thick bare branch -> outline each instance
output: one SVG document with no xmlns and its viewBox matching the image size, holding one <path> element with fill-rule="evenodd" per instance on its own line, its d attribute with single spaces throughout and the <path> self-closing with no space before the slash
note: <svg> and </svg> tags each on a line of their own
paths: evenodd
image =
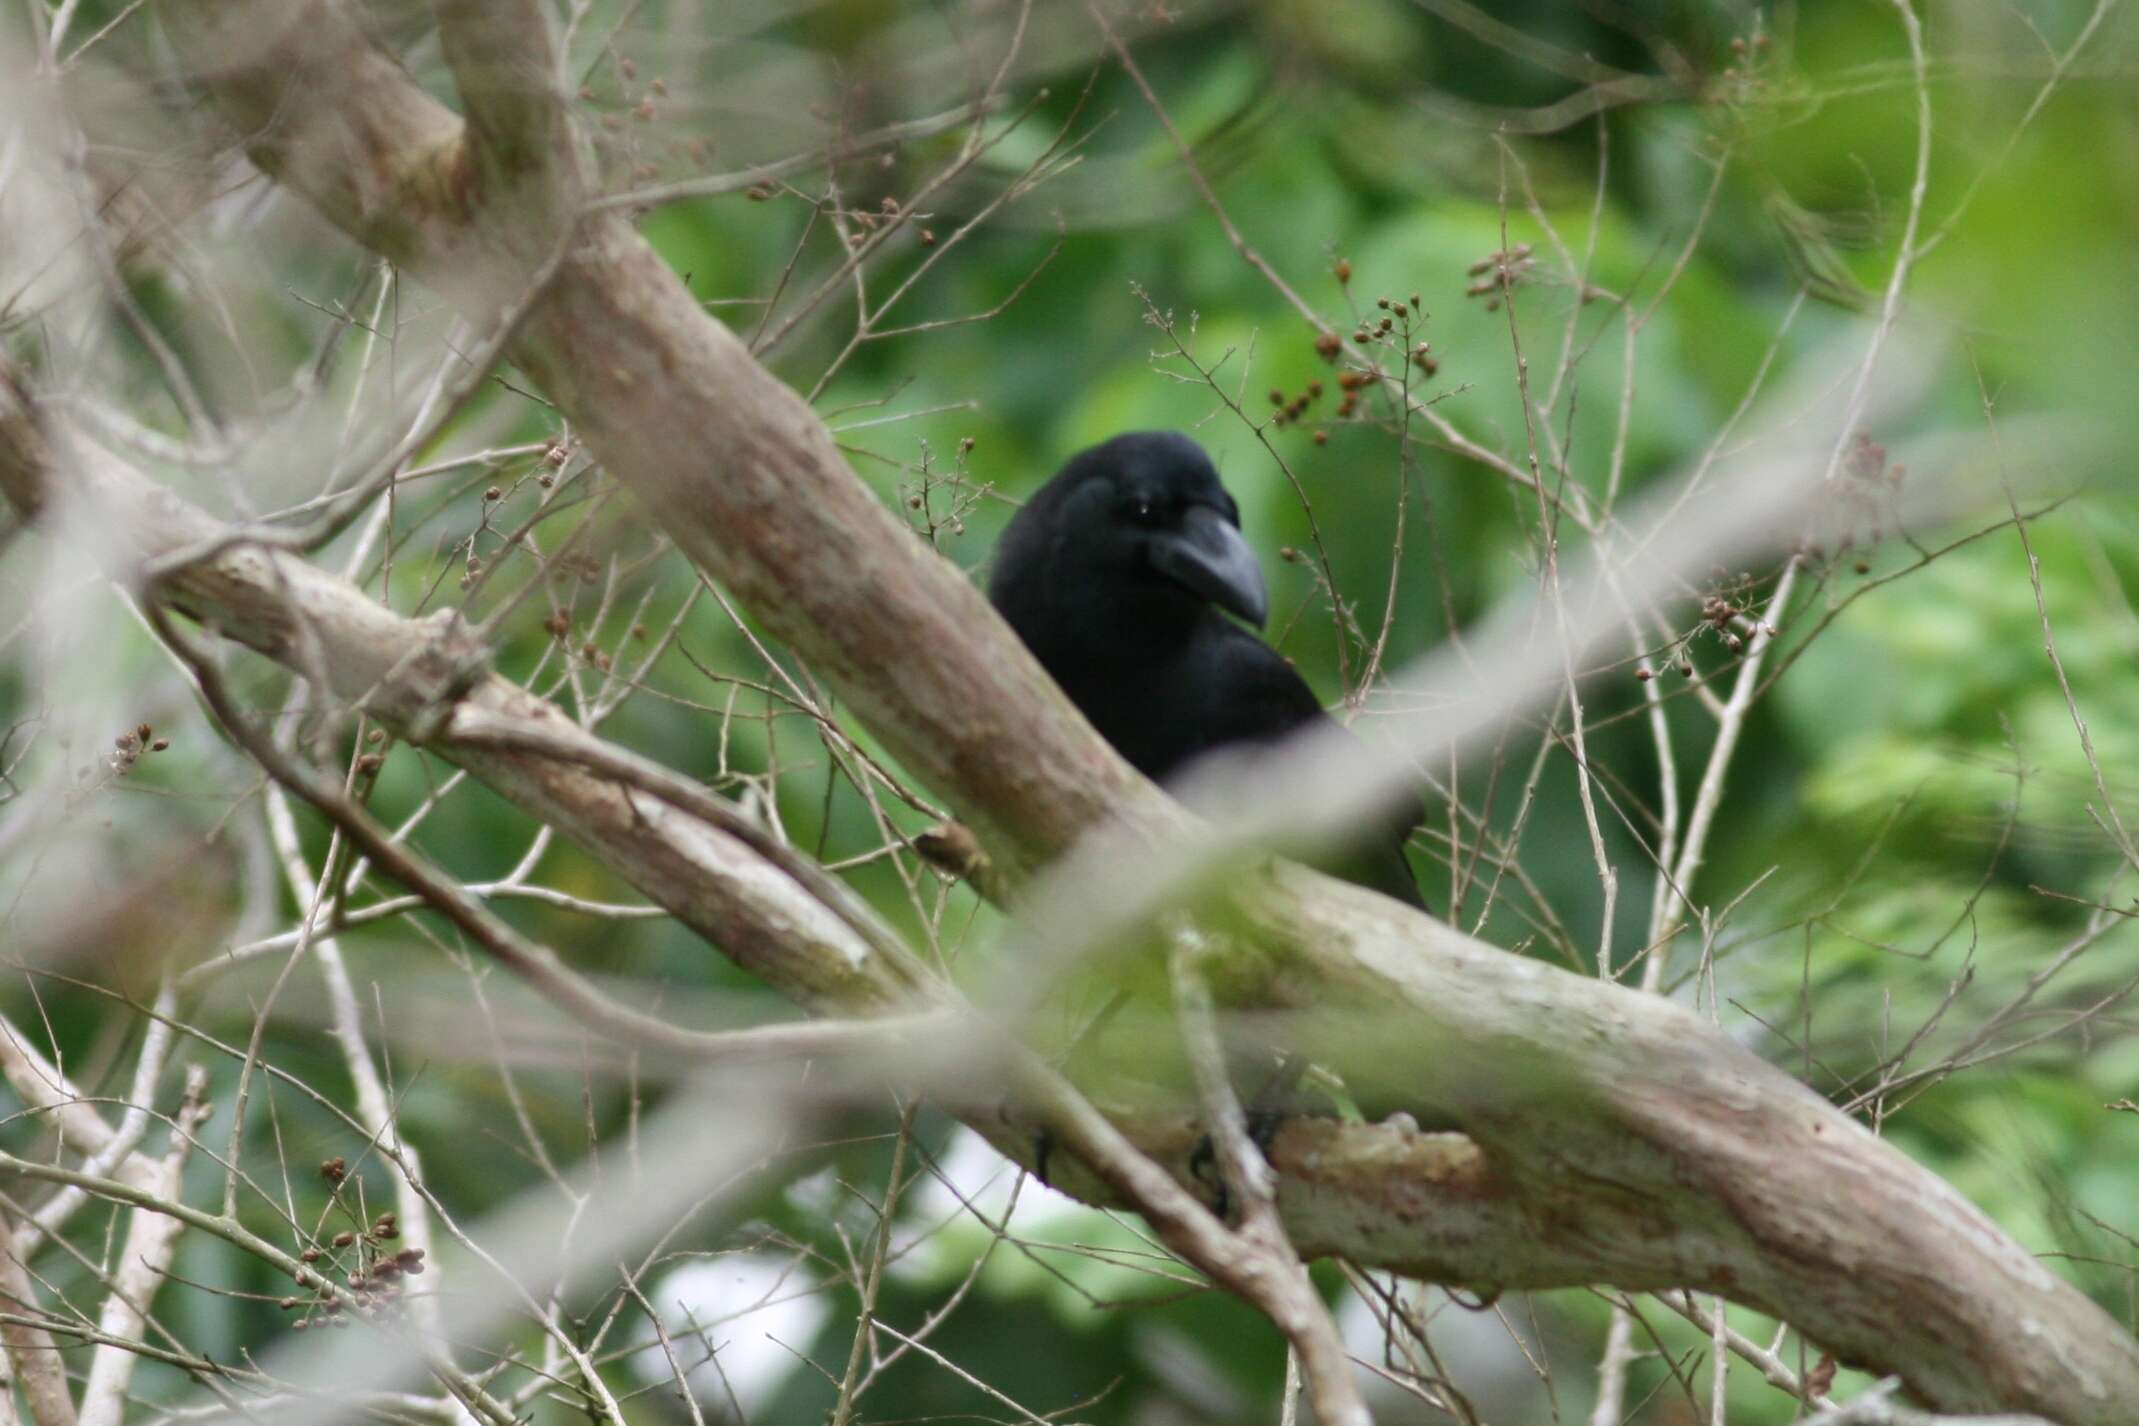
<svg viewBox="0 0 2139 1426">
<path fill-rule="evenodd" d="M 1060 846 L 1065 835 L 1128 809 L 1154 829 L 1178 825 L 1177 815 L 1098 740 L 971 585 L 899 523 L 845 467 L 830 433 L 802 399 L 758 364 L 740 338 L 704 313 L 673 271 L 614 213 L 477 213 L 458 119 L 406 77 L 388 87 L 376 68 L 390 66 L 336 4 L 312 3 L 294 11 L 244 5 L 174 5 L 166 16 L 201 79 L 261 164 L 350 232 L 489 316 L 511 299 L 481 275 L 504 266 L 521 272 L 576 225 L 577 241 L 523 324 L 510 355 L 572 420 L 589 447 L 667 524 L 690 559 L 723 583 L 768 631 L 806 653 L 908 769 L 945 792 L 1006 868 L 1033 865 Z M 956 737 L 944 737 L 946 698 L 967 724 Z M 850 597 L 857 586 L 881 591 L 870 601 Z"/>
<path fill-rule="evenodd" d="M 568 121 L 568 94 L 558 54 L 552 8 L 535 0 L 441 0 L 435 5 L 443 49 L 463 101 L 479 167 L 493 182 L 510 183 L 545 178 L 559 186 L 554 193 L 534 196 L 537 206 L 576 199 L 581 166 Z"/>
<path fill-rule="evenodd" d="M 122 579 L 183 548 L 213 549 L 215 554 L 170 575 L 166 588 L 177 604 L 227 636 L 304 673 L 325 669 L 334 695 L 364 708 L 397 734 L 434 748 L 590 850 L 736 961 L 806 1008 L 852 1013 L 900 1005 L 917 983 L 910 968 L 888 964 L 855 929 L 732 833 L 590 770 L 621 756 L 552 705 L 486 670 L 483 650 L 451 616 L 417 621 L 394 614 L 348 583 L 292 554 L 228 539 L 229 529 L 95 446 L 62 442 L 69 459 L 55 467 L 49 438 L 20 389 L 0 385 L 0 488 L 20 510 L 44 505 L 49 471 L 65 470 L 64 497 L 99 525 L 99 547 Z M 0 1042 L 0 1065 L 33 1089 L 43 1078 L 28 1048 Z M 82 1135 L 111 1134 L 100 1119 L 54 1095 L 53 1105 Z M 453 734 L 456 713 L 475 731 L 464 745 Z M 500 726 L 524 730 L 523 747 L 500 736 Z"/>
</svg>

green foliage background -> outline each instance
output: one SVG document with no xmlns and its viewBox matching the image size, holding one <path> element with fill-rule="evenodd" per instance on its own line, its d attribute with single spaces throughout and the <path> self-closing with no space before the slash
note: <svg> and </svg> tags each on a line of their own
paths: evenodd
<svg viewBox="0 0 2139 1426">
<path fill-rule="evenodd" d="M 1683 474 L 1730 415 L 1773 346 L 1778 383 L 1854 349 L 1893 265 L 1915 165 L 1916 100 L 1896 12 L 1883 4 L 1657 6 L 1657 31 L 1702 78 L 1705 99 L 1644 104 L 1504 146 L 1427 99 L 1514 108 L 1553 102 L 1579 87 L 1408 5 L 1280 0 L 1145 27 L 1135 53 L 1244 237 L 1322 315 L 1342 325 L 1417 292 L 1438 369 L 1419 389 L 1479 443 L 1518 455 L 1524 435 L 1506 314 L 1466 295 L 1472 264 L 1510 243 L 1532 244 L 1544 271 L 1514 301 L 1534 371 L 1556 355 L 1571 303 L 1524 185 L 1603 289 L 1655 298 L 1697 223 L 1702 237 L 1641 335 L 1624 471 L 1635 498 Z M 1004 312 L 864 346 L 818 401 L 874 488 L 976 578 L 1012 506 L 1075 449 L 1125 428 L 1188 428 L 1216 455 L 1269 571 L 1283 648 L 1332 703 L 1344 694 L 1332 625 L 1307 563 L 1284 558 L 1310 531 L 1274 449 L 1310 494 L 1339 589 L 1371 618 L 1389 573 L 1396 502 L 1409 502 L 1392 659 L 1418 654 L 1538 581 L 1535 501 L 1478 465 L 1374 423 L 1333 421 L 1334 379 L 1308 327 L 1226 241 L 1139 93 L 1087 46 L 1027 63 L 1014 97 L 1049 91 L 1022 126 L 920 219 L 942 241 L 1067 125 L 1079 161 L 958 243 L 891 319 L 902 326 Z M 1933 1063 L 2048 964 L 2094 900 L 2130 906 L 2101 797 L 2054 676 L 2020 540 L 1994 509 L 1919 534 L 1928 547 L 1992 526 L 1923 567 L 1900 538 L 1843 561 L 1786 623 L 1784 673 L 1749 725 L 1698 893 L 1715 908 L 1754 888 L 1717 935 L 1714 986 L 1722 1022 L 1838 1099 L 1955 993 L 1919 1058 Z M 1962 3 L 1928 6 L 1936 132 L 1926 230 L 1959 216 L 1911 277 L 1905 308 L 1938 342 L 1935 390 L 1887 441 L 1982 425 L 1985 390 L 2003 422 L 2045 414 L 2108 455 L 2049 473 L 2061 500 L 2029 526 L 2062 659 L 2117 811 L 2139 817 L 2139 514 L 2129 484 L 2139 191 L 2130 17 L 2117 12 L 2016 141 L 2008 139 L 2093 6 L 2038 0 L 1993 14 Z M 2139 1321 L 2139 1114 L 2105 1106 L 2139 1096 L 2139 1047 L 2123 992 L 2139 970 L 2134 938 L 2116 931 L 2058 975 L 1998 1043 L 2031 1037 L 2097 1005 L 2090 1023 L 1891 1097 L 1882 1128 L 2129 1323 Z M 935 1349 L 1034 1408 L 1097 1422 L 1272 1419 L 1283 1346 L 1252 1313 L 1092 1251 L 1028 1253 L 1001 1246 Z M 777 764 L 779 812 L 793 839 L 834 861 L 874 850 L 882 834 L 853 788 L 831 781 L 806 727 L 746 695 L 723 752 L 704 669 L 750 669 L 745 638 L 706 599 L 608 735 L 724 788 Z M 493 1206 L 542 1177 L 499 1129 L 509 1109 L 496 1074 L 423 1045 L 456 1029 L 425 1012 L 459 994 L 431 930 L 398 921 L 348 938 L 364 973 L 389 984 L 405 1122 L 446 1202 Z M 799 195 L 679 203 L 650 214 L 644 228 L 699 296 L 744 330 L 787 266 L 822 273 L 835 241 Z M 842 75 L 855 127 L 956 102 L 903 47 L 927 7 L 837 2 L 774 17 L 735 40 L 755 57 Z M 662 991 L 674 1012 L 731 1024 L 783 1012 L 703 945 L 665 921 L 597 922 L 514 902 L 505 912 L 585 968 Z M 1467 1328 L 1448 1367 L 1508 1424 L 1583 1419 L 1606 1305 L 1569 1292 L 1500 1307 L 1553 1370 L 1548 1389 Z M 889 1116 L 858 1114 L 824 1145 L 768 1174 L 743 1223 L 689 1246 L 797 1242 L 830 1256 L 874 1222 L 860 1202 L 791 1185 L 882 1183 Z M 714 102 L 743 61 L 721 46 L 632 51 L 590 74 L 593 110 L 627 115 L 657 77 L 679 99 L 657 122 L 708 127 L 725 168 L 806 146 L 817 120 L 775 111 L 758 131 Z M 535 499 L 538 459 L 407 500 L 388 595 L 405 612 L 455 599 L 464 546 Z M 553 670 L 583 643 L 627 654 L 634 622 L 660 628 L 691 589 L 673 556 L 605 612 L 568 588 L 573 634 L 559 646 L 532 600 L 502 624 L 505 671 Z M 1594 945 L 1603 908 L 1567 757 L 1555 758 L 1522 841 L 1521 862 L 1583 946 Z M 1560 412 L 1577 479 L 1600 490 L 1616 428 L 1621 352 L 1614 305 L 1589 303 L 1576 329 L 1592 347 Z M 524 1107 L 562 1159 L 619 1130 L 629 1090 L 562 1057 L 519 1076 Z M 446 801 L 417 840 L 468 878 L 498 876 L 520 856 L 529 828 L 502 801 L 478 791 Z M 203 828 L 221 812 L 200 782 L 229 776 L 196 718 L 171 754 L 107 794 L 118 813 L 154 798 L 153 825 Z M 1591 680 L 1592 755 L 1649 804 L 1657 781 L 1631 664 Z M 1655 54 L 1590 8 L 1530 3 L 1496 13 L 1566 51 L 1652 73 Z M 970 1224 L 916 1248 L 879 1306 L 888 1322 L 918 1322 L 989 1244 Z M 915 1358 L 879 1388 L 872 1419 L 927 1419 L 992 1408 L 952 1375 Z M 277 1329 L 274 1305 L 191 1293 L 172 1309 L 188 1339 L 225 1356 Z M 959 142 L 953 134 L 838 171 L 851 209 L 902 196 Z M 106 994 L 47 984 L 41 1005 L 77 1059 L 107 1063 L 118 1048 Z M 280 1092 L 268 1098 L 292 1164 L 365 1149 L 317 1105 Z M 775 369 L 807 390 L 847 338 L 852 310 L 834 301 L 773 354 Z M 1300 423 L 1258 431 L 1180 365 L 1157 311 L 1253 420 L 1318 379 L 1331 389 Z M 388 760 L 373 801 L 390 816 L 414 809 L 445 770 L 404 750 Z M 274 1059 L 333 1095 L 345 1087 L 331 1051 L 297 1028 L 275 1032 Z M 548 435 L 541 408 L 501 388 L 466 423 L 498 440 Z M 1636 1365 L 1636 1422 L 1684 1421 L 1687 1400 L 1655 1357 Z M 659 513 L 590 505 L 597 553 L 642 550 Z M 544 861 L 550 885 L 611 900 L 628 894 L 571 846 Z M 1672 679 L 1671 713 L 1687 793 L 1712 726 Z M 1045 1232 L 1129 1253 L 1135 1230 L 1057 1206 Z M 754 1419 L 816 1420 L 831 1388 L 805 1368 Z M 1789 1422 L 1793 1404 L 1739 1369 L 1732 1421 Z M 880 861 L 851 874 L 891 917 L 919 926 L 897 877 Z M 1615 941 L 1640 944 L 1650 888 L 1630 872 Z M 816 1340 L 788 1344 L 822 1363 L 846 1358 L 844 1300 Z M 881 294 L 931 254 L 908 234 L 870 283 Z M 239 1039 L 250 1019 L 236 981 L 203 1014 Z M 243 1271 L 195 1241 L 179 1270 L 198 1283 Z M 967 955 L 987 955 L 993 913 L 960 906 Z M 1690 646 L 1704 676 L 1728 678 L 1730 658 L 1711 636 Z M 1646 865 L 1628 826 L 1613 822 L 1610 849 L 1623 868 Z M 1527 929 L 1503 909 L 1484 934 L 1512 947 Z M 137 633 L 121 656 L 148 678 L 157 658 Z M 0 709 L 18 717 L 38 695 L 0 684 Z M 1681 1322 L 1662 1341 L 1681 1356 L 1704 1346 Z M 943 1151 L 952 1131 L 924 1115 L 921 1144 Z M 643 1420 L 682 1419 L 650 1395 Z M 1421 858 L 1439 904 L 1447 874 Z"/>
</svg>

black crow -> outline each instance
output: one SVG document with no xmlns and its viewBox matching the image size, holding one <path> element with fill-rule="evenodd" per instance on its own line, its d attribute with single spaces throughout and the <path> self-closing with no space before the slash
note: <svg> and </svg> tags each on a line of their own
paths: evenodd
<svg viewBox="0 0 2139 1426">
<path fill-rule="evenodd" d="M 1269 613 L 1266 586 L 1254 553 L 1240 533 L 1238 508 L 1202 447 L 1180 433 L 1127 433 L 1074 456 L 1013 518 L 998 546 L 988 593 L 993 603 L 1096 729 L 1138 770 L 1163 783 L 1201 755 L 1225 747 L 1268 745 L 1328 717 L 1307 683 L 1279 654 L 1228 614 L 1260 629 Z M 1401 848 L 1422 811 L 1413 801 L 1319 865 L 1326 870 L 1415 905 L 1424 906 Z"/>
</svg>

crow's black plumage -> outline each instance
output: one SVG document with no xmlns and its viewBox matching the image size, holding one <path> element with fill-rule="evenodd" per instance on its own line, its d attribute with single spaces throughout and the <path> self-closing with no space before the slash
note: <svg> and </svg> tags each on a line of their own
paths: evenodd
<svg viewBox="0 0 2139 1426">
<path fill-rule="evenodd" d="M 1267 593 L 1257 560 L 1239 531 L 1239 510 L 1202 447 L 1179 433 L 1128 433 L 1075 455 L 1013 518 L 998 547 L 988 593 L 995 605 L 1092 724 L 1139 770 L 1162 783 L 1213 749 L 1271 744 L 1328 718 L 1312 690 L 1282 657 L 1228 614 L 1260 627 L 1267 616 Z M 1421 810 L 1413 803 L 1322 863 L 1327 870 L 1419 906 L 1423 904 L 1401 848 Z"/>
</svg>

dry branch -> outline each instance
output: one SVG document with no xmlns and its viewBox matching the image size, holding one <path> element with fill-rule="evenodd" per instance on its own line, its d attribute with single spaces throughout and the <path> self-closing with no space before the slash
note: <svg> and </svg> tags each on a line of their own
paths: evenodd
<svg viewBox="0 0 2139 1426">
<path fill-rule="evenodd" d="M 131 1212 L 128 1231 L 97 1326 L 105 1338 L 93 1356 L 81 1399 L 80 1426 L 121 1426 L 129 1401 L 128 1390 L 141 1356 L 124 1344 L 139 1337 L 148 1319 L 149 1306 L 166 1279 L 184 1226 L 175 1218 L 138 1207 Z M 174 1120 L 164 1156 L 146 1165 L 139 1176 L 143 1190 L 162 1199 L 178 1199 L 184 1168 L 193 1146 L 193 1133 L 211 1112 L 203 1097 L 207 1073 L 197 1065 L 188 1068 L 185 1101 Z"/>
<path fill-rule="evenodd" d="M 20 1384 L 33 1426 L 76 1426 L 77 1417 L 66 1379 L 65 1362 L 51 1333 L 36 1323 L 46 1312 L 28 1270 L 13 1248 L 14 1226 L 0 1214 L 0 1312 L 0 1344 L 4 1344 L 13 1381 Z"/>
</svg>

